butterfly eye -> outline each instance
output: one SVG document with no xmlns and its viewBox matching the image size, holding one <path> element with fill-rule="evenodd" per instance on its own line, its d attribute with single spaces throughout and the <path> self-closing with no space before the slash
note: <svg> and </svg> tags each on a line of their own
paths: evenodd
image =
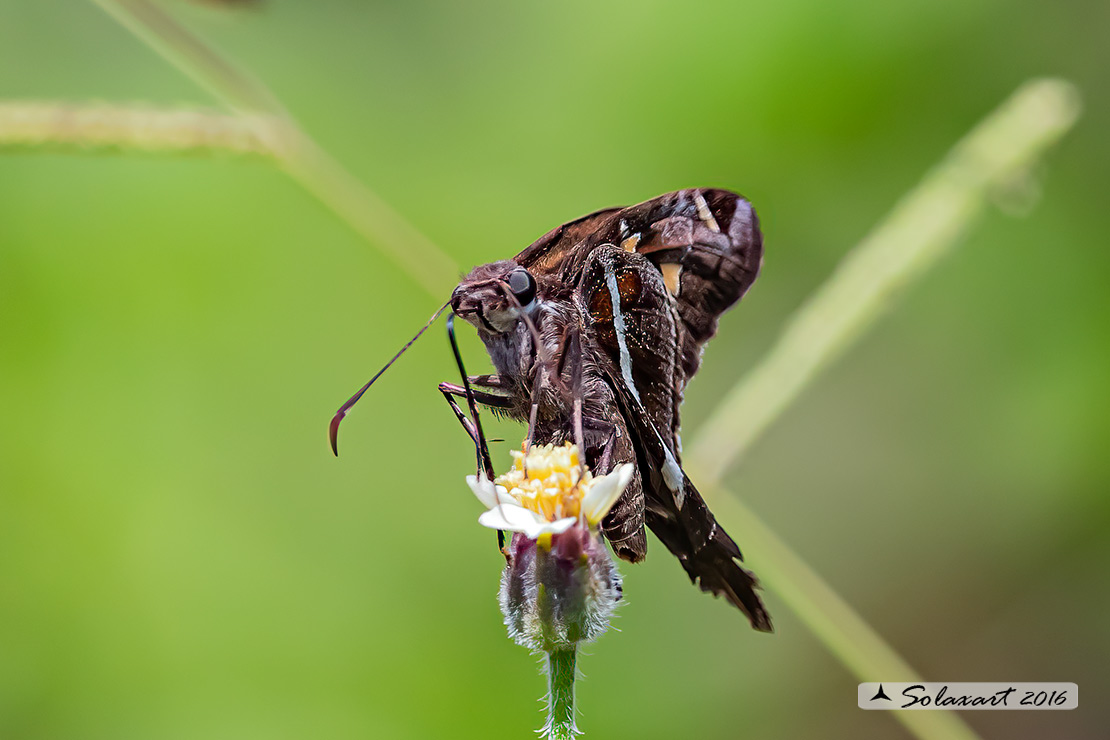
<svg viewBox="0 0 1110 740">
<path fill-rule="evenodd" d="M 532 275 L 525 269 L 521 268 L 514 271 L 508 276 L 508 284 L 511 291 L 522 306 L 526 306 L 530 304 L 534 298 L 536 293 L 536 284 Z"/>
</svg>

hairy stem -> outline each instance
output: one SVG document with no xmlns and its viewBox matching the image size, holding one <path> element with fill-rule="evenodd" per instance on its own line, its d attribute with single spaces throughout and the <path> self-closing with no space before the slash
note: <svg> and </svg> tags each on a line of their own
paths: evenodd
<svg viewBox="0 0 1110 740">
<path fill-rule="evenodd" d="M 554 650 L 547 654 L 547 668 L 549 683 L 548 708 L 548 718 L 543 733 L 552 740 L 570 740 L 580 733 L 575 724 L 574 711 L 576 664 L 576 648 Z"/>
</svg>

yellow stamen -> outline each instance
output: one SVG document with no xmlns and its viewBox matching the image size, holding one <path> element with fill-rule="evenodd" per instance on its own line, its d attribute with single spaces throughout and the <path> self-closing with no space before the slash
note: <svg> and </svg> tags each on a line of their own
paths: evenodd
<svg viewBox="0 0 1110 740">
<path fill-rule="evenodd" d="M 549 521 L 580 515 L 582 497 L 593 481 L 590 471 L 581 469 L 579 451 L 575 445 L 568 442 L 561 446 L 547 445 L 533 445 L 527 454 L 520 451 L 513 451 L 514 463 L 510 471 L 496 479 L 496 483 L 504 487 L 522 506 L 539 514 Z"/>
</svg>

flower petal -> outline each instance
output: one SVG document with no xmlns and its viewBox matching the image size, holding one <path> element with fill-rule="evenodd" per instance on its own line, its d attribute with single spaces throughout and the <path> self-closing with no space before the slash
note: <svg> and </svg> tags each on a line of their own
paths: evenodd
<svg viewBox="0 0 1110 740">
<path fill-rule="evenodd" d="M 544 519 L 534 512 L 513 503 L 501 503 L 482 514 L 479 518 L 479 523 L 487 527 L 504 531 L 521 532 L 527 533 L 547 523 Z"/>
<path fill-rule="evenodd" d="M 602 520 L 619 498 L 631 480 L 634 472 L 634 466 L 630 463 L 625 463 L 609 474 L 597 477 L 581 502 L 581 509 L 591 526 L 595 526 Z"/>
<path fill-rule="evenodd" d="M 471 489 L 482 504 L 488 509 L 495 507 L 500 502 L 513 502 L 505 488 L 495 484 L 484 476 L 480 477 L 473 475 L 468 475 L 466 480 Z"/>
<path fill-rule="evenodd" d="M 531 527 L 522 531 L 529 539 L 538 539 L 541 535 L 546 534 L 554 535 L 563 533 L 573 526 L 578 520 L 573 517 L 566 517 L 553 522 L 542 520 Z"/>
</svg>

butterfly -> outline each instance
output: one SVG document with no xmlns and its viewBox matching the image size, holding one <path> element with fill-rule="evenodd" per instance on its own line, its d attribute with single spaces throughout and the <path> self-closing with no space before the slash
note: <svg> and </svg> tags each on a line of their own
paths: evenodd
<svg viewBox="0 0 1110 740">
<path fill-rule="evenodd" d="M 757 579 L 740 565 L 741 550 L 717 521 L 681 466 L 680 409 L 686 385 L 698 370 L 706 343 L 716 334 L 719 316 L 739 301 L 757 277 L 762 261 L 762 237 L 755 211 L 744 197 L 721 189 L 687 189 L 662 195 L 637 205 L 601 210 L 553 229 L 511 259 L 476 266 L 456 286 L 447 305 L 455 316 L 473 325 L 487 350 L 496 373 L 462 377 L 462 385 L 441 383 L 440 390 L 475 443 L 480 472 L 495 477 L 478 415 L 478 404 L 528 425 L 526 444 L 576 442 L 594 474 L 606 474 L 622 463 L 635 463 L 635 476 L 601 525 L 615 555 L 634 563 L 645 558 L 649 529 L 679 561 L 693 583 L 739 607 L 757 631 L 772 631 L 771 620 L 757 592 Z M 331 426 L 333 449 L 339 421 L 370 383 L 338 411 Z M 470 416 L 458 405 L 457 398 L 468 402 Z"/>
</svg>

